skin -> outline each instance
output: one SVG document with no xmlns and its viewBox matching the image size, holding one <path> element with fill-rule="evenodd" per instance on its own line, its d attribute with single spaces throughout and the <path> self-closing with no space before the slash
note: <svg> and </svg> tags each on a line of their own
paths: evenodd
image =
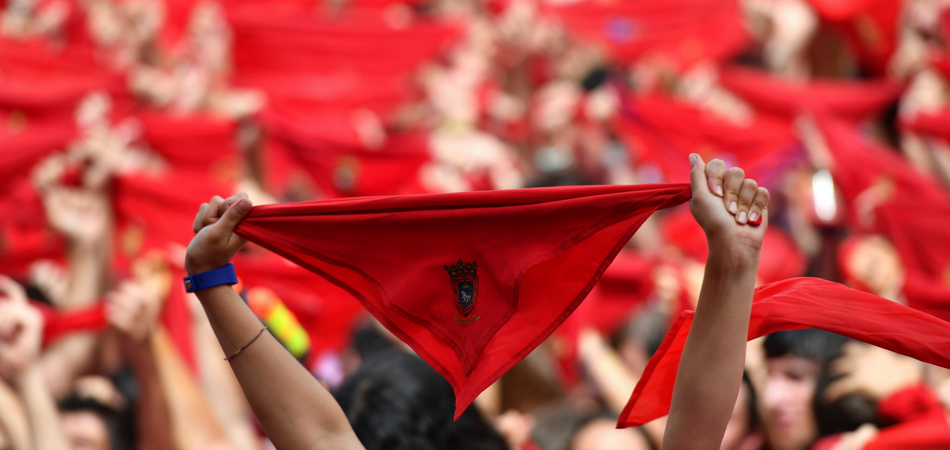
<svg viewBox="0 0 950 450">
<path fill-rule="evenodd" d="M 649 444 L 644 437 L 631 429 L 616 429 L 616 421 L 605 419 L 598 419 L 586 425 L 575 434 L 572 445 L 570 450 L 646 450 L 650 448 Z"/>
<path fill-rule="evenodd" d="M 719 449 L 738 396 L 744 364 L 747 334 L 757 267 L 762 242 L 768 221 L 767 209 L 769 194 L 766 189 L 758 187 L 754 180 L 746 179 L 741 169 L 733 168 L 727 171 L 721 161 L 715 160 L 706 165 L 697 155 L 691 155 L 691 184 L 693 196 L 690 202 L 691 212 L 706 234 L 710 246 L 704 281 L 692 326 L 684 348 L 674 387 L 669 418 L 664 436 L 664 449 Z M 758 226 L 749 225 L 753 223 L 762 220 Z"/>
<path fill-rule="evenodd" d="M 109 441 L 108 431 L 106 425 L 101 418 L 90 412 L 74 412 L 61 415 L 61 421 L 62 427 L 70 442 L 72 450 L 110 450 L 111 448 Z"/>
<path fill-rule="evenodd" d="M 745 178 L 741 169 L 726 169 L 722 161 L 703 162 L 698 155 L 691 155 L 692 214 L 707 234 L 710 249 L 706 277 L 692 329 L 685 347 L 675 386 L 664 449 L 718 449 L 738 395 L 744 362 L 746 338 L 759 252 L 767 223 L 768 191 Z M 296 361 L 273 336 L 265 332 L 229 363 L 263 429 L 277 449 L 363 449 L 342 411 L 329 392 Z M 245 194 L 225 199 L 216 197 L 201 207 L 194 223 L 195 237 L 189 245 L 184 266 L 189 274 L 200 273 L 226 265 L 247 241 L 234 234 L 234 229 L 253 207 Z M 197 295 L 224 353 L 230 355 L 250 341 L 262 330 L 260 321 L 230 286 L 222 285 L 199 291 Z"/>
<path fill-rule="evenodd" d="M 820 369 L 817 363 L 804 358 L 789 355 L 777 358 L 773 358 L 767 361 L 767 378 L 762 394 L 764 427 L 774 450 L 798 450 L 808 448 L 817 437 L 817 427 L 812 405 Z"/>
</svg>

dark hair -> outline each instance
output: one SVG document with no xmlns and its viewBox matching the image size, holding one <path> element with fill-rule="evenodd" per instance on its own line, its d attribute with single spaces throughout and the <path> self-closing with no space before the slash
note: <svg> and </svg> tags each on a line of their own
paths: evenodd
<svg viewBox="0 0 950 450">
<path fill-rule="evenodd" d="M 113 409 L 91 398 L 83 398 L 72 394 L 59 404 L 59 412 L 64 413 L 91 413 L 100 418 L 105 425 L 111 450 L 132 450 L 134 439 L 132 431 L 133 427 L 128 414 L 121 414 Z"/>
<path fill-rule="evenodd" d="M 454 422 L 455 397 L 450 385 L 443 377 L 418 357 L 395 349 L 372 352 L 352 376 L 348 378 L 336 393 L 336 398 L 361 442 L 367 450 L 505 450 L 506 444 L 493 428 L 489 426 L 473 407 L 469 408 Z"/>
<path fill-rule="evenodd" d="M 813 361 L 821 365 L 840 354 L 842 346 L 851 339 L 823 330 L 808 328 L 810 329 L 787 330 L 770 334 L 763 343 L 767 359 L 771 359 L 786 356 L 796 356 Z"/>
<path fill-rule="evenodd" d="M 877 415 L 876 403 L 871 398 L 858 394 L 851 394 L 840 398 L 833 402 L 827 402 L 824 398 L 824 394 L 828 386 L 841 377 L 830 375 L 826 366 L 818 380 L 813 401 L 813 408 L 818 431 L 819 437 L 854 431 L 864 423 L 874 424 L 878 429 L 883 426 Z"/>
<path fill-rule="evenodd" d="M 852 394 L 829 403 L 823 397 L 828 386 L 839 378 L 830 374 L 829 365 L 842 354 L 843 345 L 853 339 L 822 330 L 814 329 L 802 329 L 774 333 L 766 338 L 765 347 L 767 359 L 790 355 L 808 359 L 818 364 L 821 368 L 812 403 L 819 436 L 820 437 L 856 430 L 863 423 L 871 423 L 881 427 L 876 412 L 876 406 L 873 400 L 862 395 Z"/>
<path fill-rule="evenodd" d="M 575 407 L 565 406 L 560 406 L 543 410 L 536 414 L 537 423 L 531 433 L 532 441 L 543 450 L 570 450 L 574 443 L 575 437 L 579 431 L 592 422 L 605 419 L 615 423 L 618 417 L 604 410 L 579 410 Z M 651 449 L 659 449 L 642 427 L 631 429 L 642 436 Z"/>
</svg>

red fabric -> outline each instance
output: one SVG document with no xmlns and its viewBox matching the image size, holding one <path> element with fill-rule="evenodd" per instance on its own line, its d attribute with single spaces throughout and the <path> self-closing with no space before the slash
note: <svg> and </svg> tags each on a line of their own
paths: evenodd
<svg viewBox="0 0 950 450">
<path fill-rule="evenodd" d="M 108 325 L 106 320 L 105 309 L 101 301 L 93 305 L 77 310 L 66 312 L 61 312 L 50 306 L 39 303 L 32 303 L 41 313 L 44 319 L 43 342 L 44 346 L 49 345 L 61 338 L 72 333 L 89 331 L 97 333 L 105 329 Z"/>
<path fill-rule="evenodd" d="M 118 248 L 123 256 L 134 257 L 144 250 L 151 249 L 166 250 L 169 242 L 173 242 L 186 246 L 194 236 L 193 227 L 195 213 L 201 205 L 216 195 L 226 197 L 234 190 L 230 185 L 215 182 L 207 178 L 195 176 L 192 172 L 169 171 L 161 174 L 139 173 L 123 175 L 115 179 L 113 194 L 117 227 L 117 237 L 121 240 L 127 237 L 126 233 L 142 233 L 143 239 L 141 245 L 129 247 L 128 241 L 119 243 Z"/>
<path fill-rule="evenodd" d="M 438 54 L 461 35 L 459 29 L 439 23 L 419 22 L 397 29 L 387 22 L 385 14 L 379 11 L 347 11 L 337 17 L 323 18 L 314 15 L 312 9 L 300 12 L 296 6 L 274 7 L 269 3 L 246 4 L 240 8 L 229 8 L 228 13 L 234 34 L 234 56 L 235 72 L 239 74 L 245 71 L 264 70 L 273 73 L 292 73 L 325 72 L 327 67 L 341 67 L 360 73 L 388 74 L 403 73 L 414 70 Z"/>
<path fill-rule="evenodd" d="M 0 38 L 0 111 L 21 111 L 31 119 L 44 118 L 63 118 L 72 119 L 75 107 L 81 99 L 91 92 L 100 91 L 114 95 L 112 99 L 125 107 L 130 101 L 122 74 L 103 69 L 91 52 L 70 45 L 60 49 L 39 41 L 19 42 Z"/>
<path fill-rule="evenodd" d="M 888 200 L 913 198 L 924 202 L 939 204 L 947 201 L 948 197 L 947 193 L 937 181 L 912 166 L 894 150 L 875 142 L 871 138 L 860 133 L 853 125 L 825 117 L 819 116 L 817 122 L 834 160 L 832 172 L 835 182 L 850 207 L 848 211 L 853 223 L 859 227 L 863 227 L 854 208 L 856 198 L 870 188 L 881 183 L 893 184 L 893 193 Z M 862 163 L 855 164 L 856 160 Z"/>
<path fill-rule="evenodd" d="M 950 231 L 946 226 L 950 218 L 950 197 L 942 203 L 929 203 L 924 205 L 905 202 L 878 207 L 876 211 L 876 228 L 885 234 L 895 246 L 905 270 L 905 282 L 902 290 L 909 306 L 950 322 Z"/>
<path fill-rule="evenodd" d="M 899 0 L 809 0 L 822 19 L 843 35 L 856 55 L 863 68 L 875 74 L 886 75 L 890 59 L 897 47 L 899 24 L 903 2 Z"/>
<path fill-rule="evenodd" d="M 27 121 L 23 128 L 11 129 L 7 127 L 0 127 L 0 192 L 10 192 L 14 183 L 27 180 L 30 172 L 36 164 L 48 155 L 57 150 L 64 150 L 76 133 L 74 125 L 69 121 L 46 122 L 42 123 Z"/>
<path fill-rule="evenodd" d="M 766 285 L 756 289 L 748 336 L 749 340 L 779 331 L 803 328 L 818 328 L 846 336 L 935 365 L 950 368 L 950 358 L 945 350 L 950 343 L 950 324 L 932 316 L 870 294 L 858 291 L 833 282 L 812 278 L 795 278 Z M 694 311 L 686 311 L 678 318 L 660 348 L 648 364 L 618 422 L 621 427 L 637 426 L 668 414 L 680 356 L 693 319 Z"/>
<path fill-rule="evenodd" d="M 787 233 L 777 226 L 773 226 L 768 229 L 764 237 L 757 275 L 761 283 L 769 283 L 803 275 L 806 271 L 808 262 L 806 257 Z M 661 228 L 667 242 L 677 247 L 690 257 L 701 262 L 705 262 L 708 254 L 708 246 L 705 234 L 700 226 L 696 223 L 688 209 L 684 207 L 664 216 Z"/>
<path fill-rule="evenodd" d="M 758 111 L 793 119 L 803 112 L 819 110 L 840 119 L 862 121 L 873 115 L 878 113 L 900 96 L 904 86 L 893 81 L 885 79 L 857 82 L 810 80 L 806 82 L 784 79 L 766 72 L 735 66 L 720 69 L 719 81 L 722 86 L 741 97 Z"/>
<path fill-rule="evenodd" d="M 950 430 L 941 402 L 927 385 L 916 385 L 905 388 L 878 402 L 877 408 L 879 418 L 886 423 L 899 425 L 882 428 L 884 429 L 863 448 L 893 449 L 900 448 L 912 449 L 925 448 L 946 448 L 950 443 Z M 813 450 L 833 450 L 844 436 L 840 434 L 821 439 L 810 448 Z"/>
<path fill-rule="evenodd" d="M 619 251 L 646 218 L 656 210 L 686 202 L 691 194 L 687 185 L 602 186 L 568 187 L 348 199 L 259 206 L 253 209 L 235 232 L 323 276 L 354 295 L 377 318 L 446 378 L 456 392 L 456 418 L 476 396 L 551 334 L 581 302 Z M 476 264 L 475 280 L 469 275 L 450 276 L 449 266 Z"/>
<path fill-rule="evenodd" d="M 606 50 L 617 63 L 629 63 L 642 56 L 657 55 L 665 58 L 677 68 L 683 68 L 704 60 L 723 60 L 742 52 L 748 43 L 749 38 L 745 30 L 738 2 L 713 0 L 671 0 L 662 2 L 608 2 L 586 1 L 573 3 L 565 6 L 548 6 L 547 13 L 557 17 L 569 32 Z"/>
<path fill-rule="evenodd" d="M 334 145 L 327 145 L 294 133 L 275 130 L 275 142 L 270 143 L 269 153 L 274 153 L 274 147 L 279 146 L 296 160 L 327 196 L 348 196 L 390 195 L 422 192 L 418 175 L 420 167 L 429 160 L 427 136 L 421 133 L 399 134 L 389 135 L 380 150 L 372 150 Z"/>
<path fill-rule="evenodd" d="M 698 153 L 707 161 L 713 158 L 721 158 L 728 167 L 737 166 L 743 167 L 749 176 L 759 181 L 760 185 L 767 185 L 775 176 L 775 172 L 790 164 L 801 151 L 796 138 L 786 121 L 763 117 L 756 117 L 747 125 L 738 125 L 713 116 L 695 107 L 657 96 L 642 96 L 634 98 L 620 122 L 621 132 L 638 164 L 654 164 L 661 170 L 667 182 L 688 182 L 689 165 L 687 156 L 691 153 Z"/>
<path fill-rule="evenodd" d="M 238 157 L 237 138 L 237 123 L 209 116 L 178 116 L 155 114 L 150 114 L 137 117 L 142 125 L 142 138 L 150 148 L 160 155 L 177 170 L 195 171 L 219 180 L 227 180 L 236 178 L 236 166 Z"/>
<path fill-rule="evenodd" d="M 950 107 L 941 111 L 933 113 L 922 113 L 917 115 L 911 120 L 900 123 L 904 129 L 913 132 L 928 135 L 950 142 L 950 112 Z"/>
<path fill-rule="evenodd" d="M 901 423 L 919 421 L 935 421 L 947 425 L 947 420 L 940 401 L 930 388 L 925 385 L 917 385 L 902 389 L 879 402 L 877 408 L 879 418 L 888 423 Z"/>
</svg>

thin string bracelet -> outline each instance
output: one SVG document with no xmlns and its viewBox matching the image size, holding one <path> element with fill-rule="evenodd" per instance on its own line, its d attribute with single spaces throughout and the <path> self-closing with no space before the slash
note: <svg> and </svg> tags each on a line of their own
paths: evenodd
<svg viewBox="0 0 950 450">
<path fill-rule="evenodd" d="M 223 359 L 226 361 L 229 361 L 256 341 L 261 335 L 264 331 L 268 329 L 268 327 L 264 326 L 255 337 L 250 340 L 249 342 L 229 356 Z"/>
</svg>

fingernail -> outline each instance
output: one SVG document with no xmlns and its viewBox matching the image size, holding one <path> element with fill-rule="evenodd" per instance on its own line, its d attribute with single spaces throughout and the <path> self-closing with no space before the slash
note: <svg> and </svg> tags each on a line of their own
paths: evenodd
<svg viewBox="0 0 950 450">
<path fill-rule="evenodd" d="M 737 219 L 739 223 L 743 223 L 743 224 L 747 222 L 747 218 L 746 213 L 747 212 L 743 211 L 738 213 Z"/>
<path fill-rule="evenodd" d="M 734 200 L 733 202 L 731 202 L 729 206 L 729 210 L 732 214 L 736 214 L 737 210 L 737 204 Z"/>
<path fill-rule="evenodd" d="M 723 195 L 723 190 L 721 186 L 716 186 L 716 192 L 718 196 L 722 197 Z"/>
<path fill-rule="evenodd" d="M 689 161 L 691 166 L 696 164 L 696 159 L 697 155 L 694 153 L 693 153 L 689 155 Z"/>
<path fill-rule="evenodd" d="M 236 206 L 238 210 L 239 211 L 243 213 L 249 212 L 252 206 L 251 204 L 248 200 L 244 199 L 240 199 L 236 205 Z"/>
<path fill-rule="evenodd" d="M 758 218 L 758 213 L 754 212 L 751 212 L 748 218 L 750 222 L 755 222 Z"/>
</svg>

